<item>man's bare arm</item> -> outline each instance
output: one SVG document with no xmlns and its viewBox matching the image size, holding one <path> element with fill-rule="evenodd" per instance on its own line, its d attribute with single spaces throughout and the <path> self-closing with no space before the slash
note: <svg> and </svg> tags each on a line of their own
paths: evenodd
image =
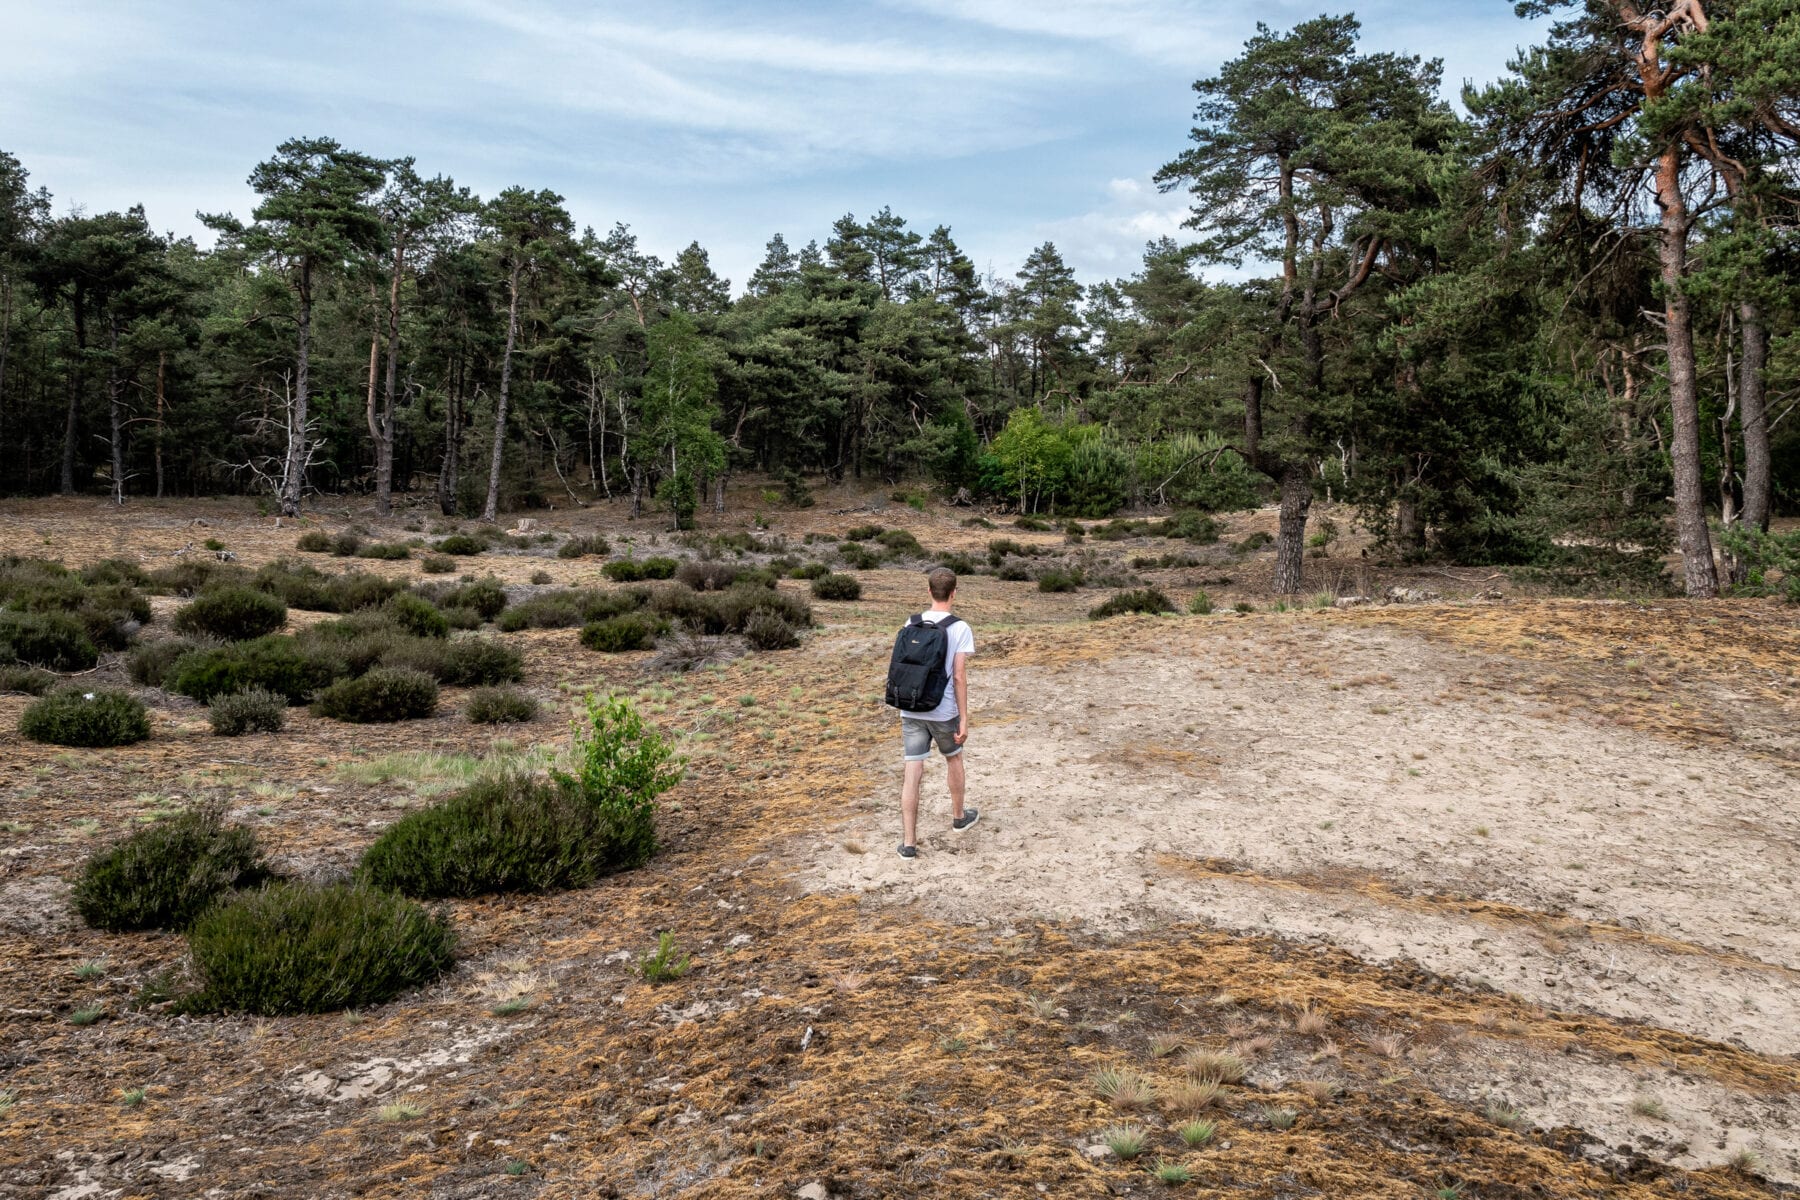
<svg viewBox="0 0 1800 1200">
<path fill-rule="evenodd" d="M 954 656 L 953 673 L 953 685 L 959 713 L 959 726 L 955 740 L 960 746 L 966 738 L 969 722 L 967 674 L 968 653 L 958 653 Z"/>
</svg>

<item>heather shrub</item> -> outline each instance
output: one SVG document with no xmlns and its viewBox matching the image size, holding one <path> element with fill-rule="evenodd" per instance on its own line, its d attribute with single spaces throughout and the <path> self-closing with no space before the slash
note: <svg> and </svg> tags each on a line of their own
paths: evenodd
<svg viewBox="0 0 1800 1200">
<path fill-rule="evenodd" d="M 607 653 L 626 652 L 653 648 L 659 631 L 655 623 L 643 615 L 630 613 L 595 621 L 583 627 L 580 634 L 581 644 L 591 650 Z"/>
<path fill-rule="evenodd" d="M 453 639 L 442 645 L 437 671 L 432 672 L 444 685 L 458 687 L 483 686 L 523 680 L 523 656 L 520 651 L 493 637 L 476 636 Z"/>
<path fill-rule="evenodd" d="M 811 581 L 811 592 L 815 598 L 832 601 L 849 601 L 859 599 L 861 595 L 861 582 L 852 576 L 841 574 L 828 574 Z"/>
<path fill-rule="evenodd" d="M 189 929 L 190 951 L 203 988 L 187 1004 L 192 1009 L 236 1011 L 269 1016 L 324 1012 L 381 1004 L 439 977 L 453 962 L 455 938 L 447 919 L 400 895 L 362 884 L 318 884 L 287 882 L 240 894 L 203 914 Z"/>
<path fill-rule="evenodd" d="M 1207 514 L 1196 511 L 1183 511 L 1173 515 L 1162 523 L 1157 531 L 1163 538 L 1181 538 L 1196 544 L 1211 544 L 1219 541 L 1219 527 L 1217 522 Z"/>
<path fill-rule="evenodd" d="M 257 884 L 267 874 L 252 830 L 225 825 L 221 808 L 193 808 L 142 830 L 88 858 L 71 892 L 74 908 L 91 927 L 115 932 L 186 928 L 221 896 L 235 887 Z"/>
<path fill-rule="evenodd" d="M 895 529 L 883 532 L 875 539 L 891 552 L 898 555 L 923 556 L 925 551 L 914 535 L 906 530 Z"/>
<path fill-rule="evenodd" d="M 464 534 L 453 534 L 440 540 L 433 548 L 436 552 L 456 556 L 471 556 L 481 554 L 486 548 L 486 544 L 478 538 Z"/>
<path fill-rule="evenodd" d="M 876 568 L 882 560 L 881 554 L 864 546 L 857 542 L 845 541 L 838 548 L 838 555 L 845 565 L 855 570 L 868 570 Z"/>
<path fill-rule="evenodd" d="M 207 641 L 183 638 L 165 638 L 140 643 L 131 650 L 126 660 L 127 670 L 132 680 L 139 685 L 160 688 L 164 686 L 169 671 L 182 656 L 211 643 Z"/>
<path fill-rule="evenodd" d="M 1083 582 L 1083 574 L 1078 570 L 1067 570 L 1059 568 L 1047 568 L 1038 575 L 1038 591 L 1046 593 L 1065 593 L 1077 590 Z"/>
<path fill-rule="evenodd" d="M 123 585 L 133 587 L 143 587 L 149 585 L 149 577 L 140 565 L 130 560 L 118 558 L 109 558 L 98 561 L 80 569 L 79 576 L 83 582 L 91 586 L 112 585 Z"/>
<path fill-rule="evenodd" d="M 295 546 L 297 551 L 312 553 L 328 553 L 332 547 L 332 538 L 322 530 L 315 529 L 304 532 L 296 541 Z"/>
<path fill-rule="evenodd" d="M 457 566 L 455 559 L 451 556 L 433 553 L 425 556 L 420 560 L 421 569 L 428 574 L 446 574 L 454 572 Z"/>
<path fill-rule="evenodd" d="M 611 553 L 611 545 L 604 536 L 596 535 L 572 537 L 558 548 L 557 556 L 562 559 L 573 559 L 589 556 L 604 556 Z"/>
<path fill-rule="evenodd" d="M 876 539 L 881 536 L 883 530 L 881 526 L 876 524 L 867 524 L 850 528 L 844 535 L 844 541 L 857 542 Z"/>
<path fill-rule="evenodd" d="M 539 709 L 538 702 L 531 696 L 509 687 L 484 687 L 476 690 L 470 695 L 464 710 L 468 721 L 479 724 L 523 723 L 535 719 Z"/>
<path fill-rule="evenodd" d="M 65 612 L 20 612 L 0 610 L 0 662 L 17 662 L 57 671 L 77 671 L 90 669 L 98 663 L 99 651 L 81 622 Z"/>
<path fill-rule="evenodd" d="M 231 587 L 203 593 L 178 611 L 173 620 L 174 629 L 184 634 L 210 636 L 230 641 L 243 641 L 266 636 L 281 628 L 287 618 L 287 606 L 275 596 L 246 587 Z"/>
<path fill-rule="evenodd" d="M 1007 562 L 995 571 L 995 577 L 1002 581 L 1022 582 L 1029 581 L 1033 578 L 1031 570 L 1019 562 Z"/>
<path fill-rule="evenodd" d="M 628 558 L 609 562 L 603 567 L 603 571 L 609 579 L 619 582 L 637 582 L 649 580 L 666 580 L 673 577 L 679 565 L 675 559 L 666 557 L 653 557 L 642 560 Z"/>
<path fill-rule="evenodd" d="M 66 687 L 48 693 L 26 707 L 20 717 L 18 732 L 31 741 L 64 746 L 97 748 L 129 744 L 149 739 L 151 731 L 146 709 L 142 702 L 125 692 L 108 689 L 83 690 L 79 687 Z"/>
<path fill-rule="evenodd" d="M 414 636 L 433 638 L 448 637 L 449 625 L 443 614 L 429 601 L 412 593 L 399 593 L 389 599 L 383 607 L 383 613 L 395 626 Z"/>
<path fill-rule="evenodd" d="M 434 714 L 438 697 L 438 683 L 432 676 L 418 670 L 386 666 L 373 668 L 359 677 L 339 680 L 319 693 L 313 704 L 314 711 L 320 716 L 351 723 L 383 723 L 428 717 Z"/>
<path fill-rule="evenodd" d="M 449 628 L 458 631 L 477 630 L 483 623 L 480 613 L 473 608 L 464 606 L 450 606 L 439 608 Z"/>
<path fill-rule="evenodd" d="M 331 540 L 331 555 L 338 557 L 350 557 L 356 555 L 363 543 L 361 536 L 353 532 L 343 532 Z"/>
<path fill-rule="evenodd" d="M 1160 590 L 1153 588 L 1141 588 L 1119 593 L 1093 607 L 1089 613 L 1090 619 L 1097 620 L 1128 613 L 1156 614 L 1176 611 L 1175 606 Z"/>
<path fill-rule="evenodd" d="M 260 687 L 283 696 L 292 704 L 302 704 L 350 670 L 338 648 L 319 640 L 298 641 L 290 637 L 275 635 L 218 647 L 203 647 L 183 655 L 169 668 L 165 680 L 166 689 L 208 704 L 215 696 Z"/>
<path fill-rule="evenodd" d="M 576 593 L 569 591 L 560 591 L 532 597 L 508 608 L 502 613 L 497 623 L 499 629 L 504 632 L 515 632 L 529 628 L 566 628 L 581 624 L 583 620 L 581 603 Z"/>
<path fill-rule="evenodd" d="M 507 596 L 503 586 L 496 578 L 489 577 L 462 584 L 441 601 L 447 605 L 471 608 L 478 612 L 484 621 L 493 621 L 507 608 Z"/>
<path fill-rule="evenodd" d="M 403 543 L 372 543 L 362 546 L 356 553 L 357 557 L 373 560 L 397 561 L 411 559 L 411 549 Z"/>
<path fill-rule="evenodd" d="M 185 559 L 148 573 L 149 586 L 158 592 L 183 597 L 191 597 L 211 587 L 238 584 L 246 580 L 249 574 L 243 568 L 209 559 Z"/>
<path fill-rule="evenodd" d="M 234 737 L 257 732 L 279 732 L 284 727 L 288 705 L 284 697 L 262 688 L 251 688 L 243 691 L 215 696 L 209 707 L 209 721 L 214 733 L 219 736 Z"/>
<path fill-rule="evenodd" d="M 829 567 L 823 563 L 815 562 L 810 562 L 794 567 L 789 573 L 789 577 L 798 580 L 813 580 L 821 578 L 830 573 Z"/>
<path fill-rule="evenodd" d="M 36 668 L 17 666 L 0 666 L 0 693 L 11 692 L 40 696 L 46 693 L 56 682 L 56 676 Z"/>
<path fill-rule="evenodd" d="M 718 591 L 730 586 L 740 577 L 740 567 L 720 561 L 711 562 L 694 560 L 681 564 L 674 576 L 674 580 L 698 591 Z"/>
<path fill-rule="evenodd" d="M 798 634 L 782 617 L 763 608 L 752 612 L 744 624 L 743 634 L 751 648 L 758 651 L 778 651 L 797 647 L 800 642 Z"/>
</svg>

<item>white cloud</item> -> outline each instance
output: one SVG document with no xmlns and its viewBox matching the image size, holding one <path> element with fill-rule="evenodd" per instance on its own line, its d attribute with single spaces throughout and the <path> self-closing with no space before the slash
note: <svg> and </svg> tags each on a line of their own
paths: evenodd
<svg viewBox="0 0 1800 1200">
<path fill-rule="evenodd" d="M 1181 227 L 1189 212 L 1185 193 L 1161 194 L 1148 177 L 1111 179 L 1093 199 L 1099 202 L 1093 208 L 1070 217 L 1042 222 L 1033 231 L 1036 241 L 1052 240 L 1083 281 L 1127 277 L 1140 268 L 1146 244 L 1166 236 L 1187 241 L 1192 234 Z"/>
</svg>

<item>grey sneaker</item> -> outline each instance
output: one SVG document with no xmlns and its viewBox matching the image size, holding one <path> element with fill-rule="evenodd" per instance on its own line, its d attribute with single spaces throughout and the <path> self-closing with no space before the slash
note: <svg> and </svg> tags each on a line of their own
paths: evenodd
<svg viewBox="0 0 1800 1200">
<path fill-rule="evenodd" d="M 975 824 L 979 818 L 979 810 L 975 808 L 966 808 L 963 818 L 953 819 L 952 826 L 954 830 L 959 831 L 966 830 Z"/>
<path fill-rule="evenodd" d="M 903 844 L 897 847 L 898 853 L 901 857 L 910 859 L 917 857 L 917 848 L 913 846 Z"/>
</svg>

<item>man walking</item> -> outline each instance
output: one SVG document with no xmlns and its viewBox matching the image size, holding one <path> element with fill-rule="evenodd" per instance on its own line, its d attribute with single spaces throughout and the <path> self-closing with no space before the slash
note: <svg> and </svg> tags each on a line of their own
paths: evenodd
<svg viewBox="0 0 1800 1200">
<path fill-rule="evenodd" d="M 971 629 L 952 612 L 957 580 L 953 571 L 939 567 L 928 574 L 931 608 L 910 618 L 898 635 L 889 674 L 888 703 L 901 710 L 904 766 L 902 805 L 903 839 L 897 850 L 903 858 L 916 858 L 916 825 L 924 766 L 934 744 L 944 758 L 952 806 L 952 830 L 962 831 L 977 823 L 979 810 L 964 806 L 966 779 L 962 754 L 969 734 L 967 660 L 976 650 Z"/>
</svg>

